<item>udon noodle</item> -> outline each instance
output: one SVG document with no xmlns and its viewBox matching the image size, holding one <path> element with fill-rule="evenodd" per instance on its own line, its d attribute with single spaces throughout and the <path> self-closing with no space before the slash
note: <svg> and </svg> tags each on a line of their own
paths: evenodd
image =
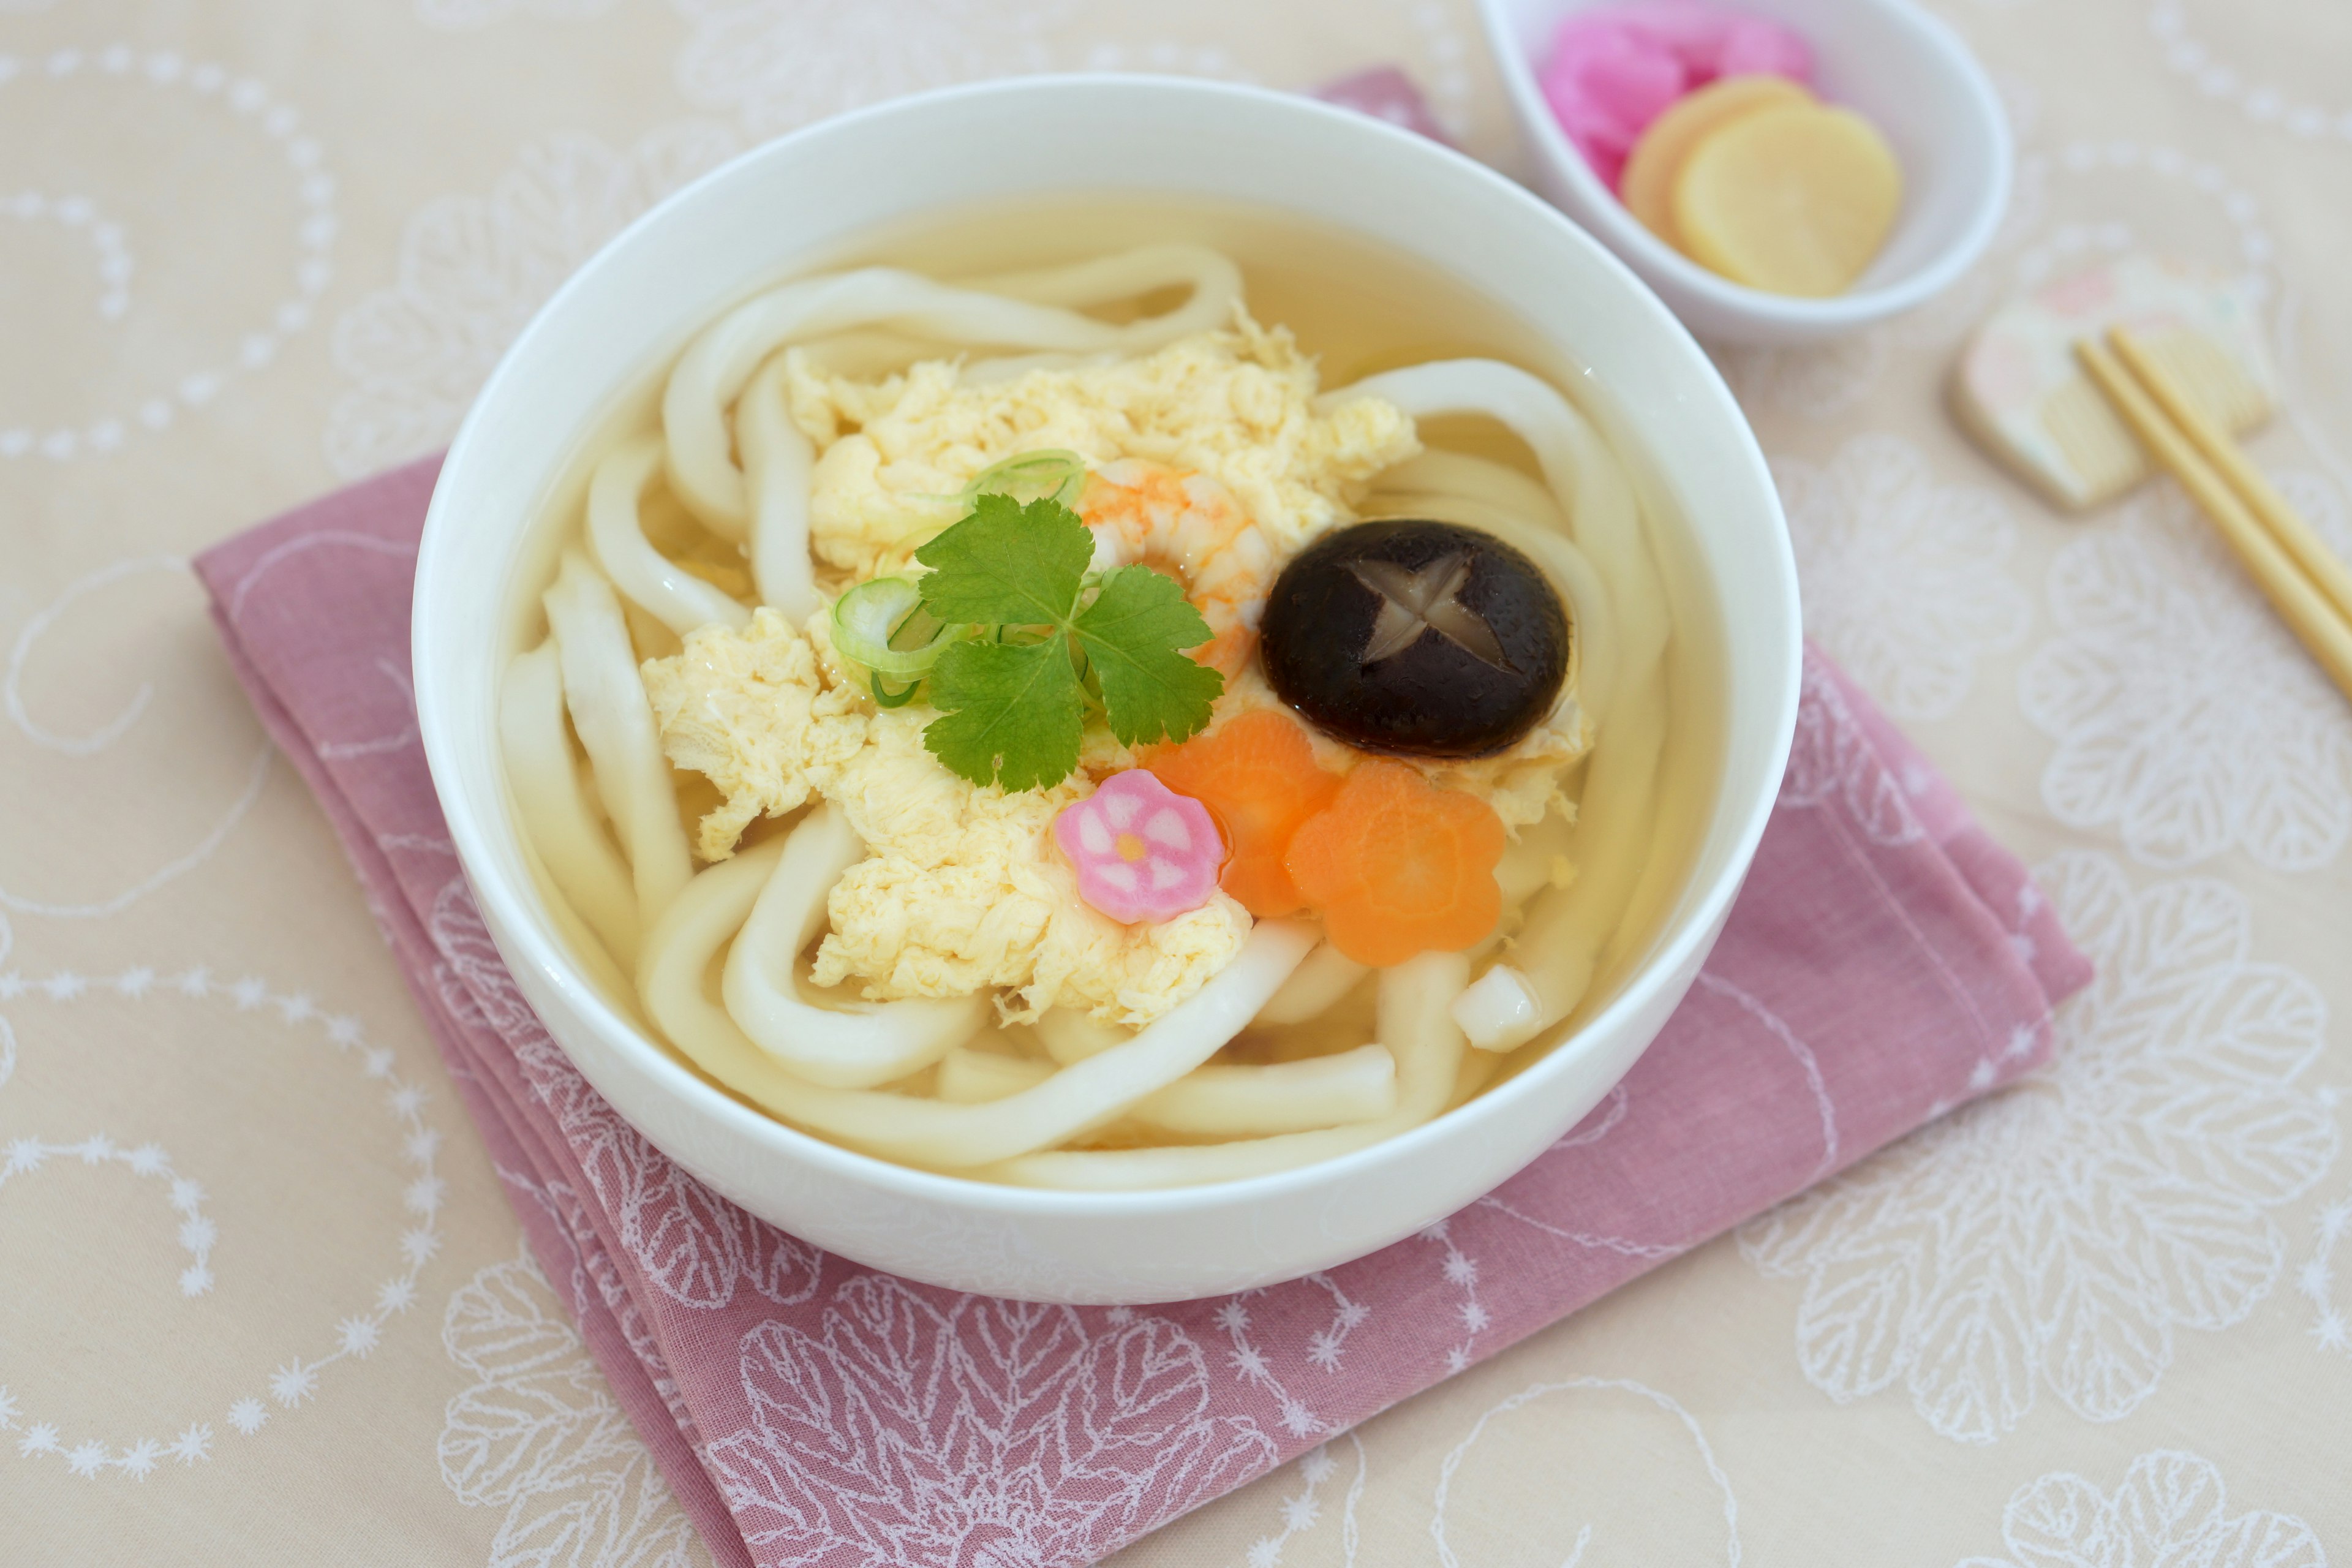
<svg viewBox="0 0 2352 1568">
<path fill-rule="evenodd" d="M 814 980 L 810 952 L 827 937 L 838 892 L 869 851 L 844 803 L 813 787 L 768 809 L 731 854 L 693 838 L 678 746 L 649 693 L 650 658 L 712 635 L 770 636 L 815 649 L 814 712 L 872 729 L 885 721 L 818 635 L 832 604 L 862 575 L 812 541 L 812 497 L 835 431 L 797 402 L 814 373 L 887 377 L 944 360 L 941 384 L 978 389 L 1125 363 L 1246 321 L 1243 268 L 1201 244 L 1152 244 L 1071 265 L 950 283 L 879 265 L 792 281 L 734 308 L 691 342 L 662 386 L 657 425 L 614 439 L 593 458 L 583 515 L 541 595 L 545 637 L 511 660 L 500 693 L 501 743 L 521 826 L 553 889 L 633 986 L 652 1029 L 712 1081 L 795 1128 L 887 1160 L 998 1182 L 1060 1188 L 1130 1189 L 1236 1179 L 1333 1157 L 1418 1126 L 1475 1092 L 1507 1056 L 1551 1033 L 1584 1002 L 1653 853 L 1661 751 L 1666 735 L 1669 605 L 1635 492 L 1611 446 L 1552 384 L 1496 359 L 1455 358 L 1384 371 L 1314 397 L 1317 418 L 1378 398 L 1411 421 L 1488 420 L 1522 442 L 1534 471 L 1466 450 L 1421 447 L 1349 486 L 1326 527 L 1360 518 L 1423 517 L 1485 531 L 1531 559 L 1570 611 L 1576 647 L 1558 722 L 1576 737 L 1494 870 L 1506 914 L 1495 932 L 1465 951 L 1426 951 L 1375 971 L 1339 952 L 1310 913 L 1254 920 L 1233 910 L 1234 951 L 1182 994 L 1038 1007 L 986 983 L 953 994 L 855 994 Z M 938 510 L 909 523 L 910 539 L 955 521 Z M 1145 454 L 1091 452 L 1092 470 Z M 1088 767 L 1115 747 L 1094 736 Z"/>
</svg>

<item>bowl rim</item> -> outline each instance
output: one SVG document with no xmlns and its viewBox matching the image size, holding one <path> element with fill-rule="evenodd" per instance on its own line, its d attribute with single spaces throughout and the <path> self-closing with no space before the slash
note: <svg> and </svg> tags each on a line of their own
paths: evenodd
<svg viewBox="0 0 2352 1568">
<path fill-rule="evenodd" d="M 1572 185 L 1592 211 L 1592 225 L 1610 247 L 1629 253 L 1712 308 L 1762 325 L 1815 331 L 1857 327 L 1916 307 L 1947 289 L 1980 258 L 1997 232 L 2011 200 L 2015 156 L 2013 135 L 2000 94 L 1973 52 L 1951 25 L 1907 0 L 1845 0 L 1879 14 L 1927 46 L 1923 51 L 1961 88 L 1972 110 L 1966 122 L 1987 153 L 1992 174 L 1961 232 L 1926 264 L 1889 282 L 1822 300 L 1776 294 L 1735 282 L 1697 264 L 1646 228 L 1601 181 L 1559 126 L 1537 80 L 1535 60 L 1519 43 L 1511 21 L 1511 0 L 1476 0 L 1486 38 L 1518 121 L 1537 156 Z M 1609 2 L 1605 0 L 1569 0 L 1561 14 Z"/>
<path fill-rule="evenodd" d="M 640 1068 L 698 1120 L 719 1122 L 784 1156 L 814 1162 L 833 1175 L 893 1196 L 1013 1218 L 1140 1217 L 1252 1204 L 1313 1190 L 1440 1139 L 1462 1137 L 1501 1109 L 1502 1096 L 1538 1093 L 1548 1077 L 1564 1073 L 1579 1037 L 1603 1038 L 1684 971 L 1694 973 L 1739 890 L 1774 806 L 1794 734 L 1802 666 L 1801 620 L 1794 561 L 1777 490 L 1753 430 L 1711 359 L 1646 282 L 1570 217 L 1491 167 L 1418 133 L 1310 97 L 1250 85 L 1165 75 L 1087 72 L 988 79 L 904 96 L 815 122 L 741 153 L 667 196 L 605 243 L 551 294 L 504 353 L 477 395 L 443 459 L 420 542 L 411 638 L 412 662 L 425 670 L 427 646 L 482 630 L 454 620 L 427 585 L 446 570 L 453 475 L 462 478 L 492 423 L 509 380 L 613 255 L 752 163 L 945 101 L 1051 97 L 1115 87 L 1120 93 L 1163 92 L 1243 102 L 1339 126 L 1391 153 L 1440 166 L 1549 225 L 1628 288 L 1628 301 L 1695 363 L 1696 395 L 1726 419 L 1772 527 L 1772 580 L 1742 584 L 1743 593 L 1772 593 L 1790 630 L 1777 679 L 1758 681 L 1772 745 L 1761 786 L 1722 803 L 1714 822 L 1732 826 L 1722 868 L 1704 888 L 1686 884 L 1679 921 L 1605 1005 L 1525 1071 L 1411 1130 L 1339 1156 L 1234 1181 L 1157 1189 L 1075 1191 L 1013 1186 L 899 1163 L 819 1138 L 735 1097 L 613 1006 L 530 908 L 536 892 L 498 876 L 492 835 L 520 832 L 498 804 L 471 801 L 462 790 L 464 735 L 429 679 L 416 682 L 420 742 L 459 862 L 507 963 L 531 970 L 608 1048 L 638 1058 Z"/>
</svg>

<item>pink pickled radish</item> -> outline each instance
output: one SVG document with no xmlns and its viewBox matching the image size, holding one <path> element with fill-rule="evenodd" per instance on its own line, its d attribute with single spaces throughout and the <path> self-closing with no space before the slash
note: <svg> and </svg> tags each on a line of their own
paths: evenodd
<svg viewBox="0 0 2352 1568">
<path fill-rule="evenodd" d="M 1612 191 L 1620 190 L 1624 161 L 1649 124 L 1683 96 L 1723 76 L 1771 74 L 1811 84 L 1812 52 L 1801 35 L 1766 18 L 1695 0 L 1648 0 L 1644 3 L 1605 5 L 1574 11 L 1559 26 L 1549 55 L 1538 73 L 1539 85 L 1564 133 Z"/>
<path fill-rule="evenodd" d="M 1581 29 L 1566 29 L 1577 46 L 1556 56 L 1561 75 L 1609 122 L 1635 131 L 1662 111 L 1686 89 L 1688 68 L 1666 43 L 1644 31 L 1604 20 Z"/>
<path fill-rule="evenodd" d="M 1136 769 L 1108 777 L 1091 796 L 1066 807 L 1055 820 L 1054 836 L 1076 871 L 1081 897 L 1099 912 L 1123 923 L 1165 920 L 1205 904 L 1216 887 L 1224 855 L 1223 842 L 1207 809 L 1197 800 L 1175 794 L 1147 770 Z"/>
<path fill-rule="evenodd" d="M 1687 72 L 1673 50 L 1649 34 L 1615 23 L 1612 11 L 1573 15 L 1561 28 L 1552 56 L 1538 78 L 1547 100 L 1568 138 L 1614 190 L 1625 158 L 1645 126 L 1687 89 Z"/>
</svg>

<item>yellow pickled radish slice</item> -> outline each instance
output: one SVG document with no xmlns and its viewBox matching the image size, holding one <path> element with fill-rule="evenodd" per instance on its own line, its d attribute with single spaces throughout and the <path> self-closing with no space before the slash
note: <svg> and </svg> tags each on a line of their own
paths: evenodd
<svg viewBox="0 0 2352 1568">
<path fill-rule="evenodd" d="M 1673 215 L 1673 190 L 1676 177 L 1691 151 L 1705 138 L 1727 121 L 1760 109 L 1790 104 L 1808 105 L 1815 101 L 1806 89 L 1787 78 L 1770 75 L 1724 77 L 1680 99 L 1654 120 L 1634 146 L 1623 168 L 1621 188 L 1623 204 L 1639 221 L 1669 244 L 1678 244 Z"/>
<path fill-rule="evenodd" d="M 1690 151 L 1673 186 L 1674 220 L 1679 242 L 1694 260 L 1736 281 L 1768 292 L 1823 298 L 1841 292 L 1864 272 L 1883 246 L 1902 202 L 1901 168 L 1883 136 L 1863 118 L 1849 110 L 1806 105 L 1759 109 L 1722 124 Z"/>
</svg>

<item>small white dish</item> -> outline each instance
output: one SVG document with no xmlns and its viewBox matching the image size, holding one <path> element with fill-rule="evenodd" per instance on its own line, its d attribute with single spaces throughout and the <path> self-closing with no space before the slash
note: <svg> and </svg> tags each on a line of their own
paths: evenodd
<svg viewBox="0 0 2352 1568">
<path fill-rule="evenodd" d="M 1794 565 L 1775 488 L 1749 428 L 1713 364 L 1654 296 L 1591 238 L 1518 185 L 1423 138 L 1304 98 L 1188 79 L 1083 76 L 996 82 L 897 100 L 767 142 L 667 200 L 593 258 L 527 326 L 485 385 L 441 468 L 420 550 L 412 635 L 418 724 L 448 829 L 486 922 L 523 996 L 594 1088 L 654 1144 L 727 1197 L 813 1244 L 876 1268 L 954 1289 L 1071 1303 L 1147 1303 L 1247 1289 L 1339 1264 L 1413 1233 L 1492 1190 L 1581 1119 L 1629 1069 L 1681 1001 L 1723 925 L 1777 797 L 1793 732 L 1801 649 Z M 761 1113 L 698 1074 L 601 988 L 563 939 L 530 868 L 500 760 L 495 694 L 520 633 L 521 583 L 544 581 L 546 542 L 530 525 L 592 427 L 728 304 L 923 215 L 1087 191 L 1218 200 L 1339 226 L 1436 268 L 1526 324 L 1528 358 L 1578 367 L 1681 516 L 1695 583 L 1677 654 L 1720 671 L 1717 773 L 1687 868 L 1645 952 L 1607 1001 L 1526 1069 L 1423 1127 L 1336 1160 L 1225 1184 L 1132 1193 L 1027 1190 L 929 1173 L 825 1142 Z"/>
<path fill-rule="evenodd" d="M 1562 18 L 1607 0 L 1479 0 L 1481 14 L 1528 154 L 1534 187 L 1596 236 L 1643 277 L 1692 331 L 1706 339 L 1771 346 L 1808 343 L 1839 336 L 1923 304 L 1962 276 L 1990 240 L 2009 201 L 2013 159 L 2011 132 L 1997 92 L 1967 46 L 1950 27 L 1907 0 L 1724 0 L 1727 4 L 1783 23 L 1805 36 L 1815 54 L 1816 86 L 1825 100 L 1864 113 L 1886 136 L 1902 163 L 1906 183 L 1903 208 L 1885 249 L 1853 289 L 1831 299 L 1799 299 L 1746 288 L 1703 268 L 1659 238 L 1634 217 L 1563 134 L 1537 79 Z"/>
</svg>

